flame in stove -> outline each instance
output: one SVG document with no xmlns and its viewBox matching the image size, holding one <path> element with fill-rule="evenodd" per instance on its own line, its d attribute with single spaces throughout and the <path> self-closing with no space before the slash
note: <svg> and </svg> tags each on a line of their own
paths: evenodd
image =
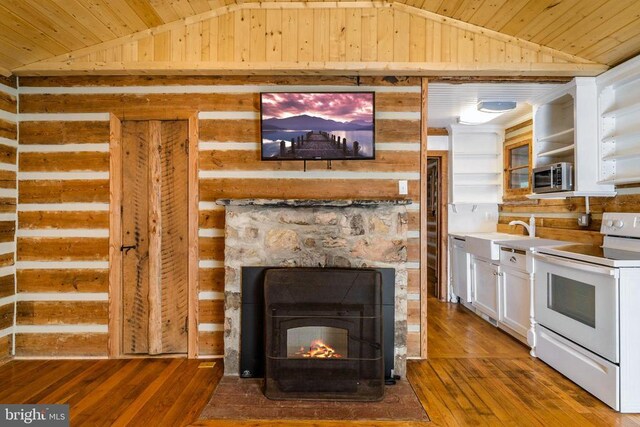
<svg viewBox="0 0 640 427">
<path fill-rule="evenodd" d="M 295 357 L 312 358 L 342 358 L 343 356 L 335 351 L 335 349 L 326 344 L 320 340 L 314 340 L 311 344 L 308 351 L 305 347 L 301 347 L 300 350 L 295 353 Z"/>
</svg>

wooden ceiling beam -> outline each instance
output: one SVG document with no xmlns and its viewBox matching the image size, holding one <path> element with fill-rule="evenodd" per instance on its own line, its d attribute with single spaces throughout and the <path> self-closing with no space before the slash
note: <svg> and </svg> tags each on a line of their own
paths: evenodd
<svg viewBox="0 0 640 427">
<path fill-rule="evenodd" d="M 12 72 L 9 70 L 5 68 L 0 66 L 0 75 L 5 76 L 3 77 L 8 77 L 12 76 Z"/>
<path fill-rule="evenodd" d="M 301 75 L 341 75 L 348 74 L 368 76 L 378 76 L 392 74 L 400 76 L 495 76 L 499 75 L 524 76 L 592 76 L 600 74 L 608 69 L 606 65 L 590 63 L 505 63 L 501 64 L 491 63 L 394 62 L 257 62 L 180 62 L 176 61 L 150 62 L 137 62 L 97 63 L 38 62 L 12 70 L 17 76 L 58 75 L 120 75 L 139 74 L 160 75 L 164 74 L 187 75 L 227 75 L 231 74 L 268 75 L 294 74 Z"/>
</svg>

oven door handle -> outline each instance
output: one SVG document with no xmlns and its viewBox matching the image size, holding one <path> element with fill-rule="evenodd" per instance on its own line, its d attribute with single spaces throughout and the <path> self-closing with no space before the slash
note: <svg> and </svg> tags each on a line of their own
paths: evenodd
<svg viewBox="0 0 640 427">
<path fill-rule="evenodd" d="M 576 260 L 570 260 L 559 257 L 546 255 L 538 253 L 534 253 L 534 258 L 548 263 L 565 267 L 602 275 L 612 276 L 617 279 L 619 276 L 619 270 L 615 268 L 611 268 L 603 266 L 599 266 L 592 264 Z"/>
</svg>

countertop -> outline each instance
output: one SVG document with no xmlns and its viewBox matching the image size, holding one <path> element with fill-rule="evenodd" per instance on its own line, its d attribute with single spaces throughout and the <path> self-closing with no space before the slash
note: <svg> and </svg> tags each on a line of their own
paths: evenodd
<svg viewBox="0 0 640 427">
<path fill-rule="evenodd" d="M 500 241 L 495 241 L 498 245 L 515 249 L 526 251 L 533 251 L 537 248 L 541 247 L 556 246 L 569 244 L 573 243 L 571 242 L 550 239 L 538 238 L 528 238 L 524 237 L 524 238 L 518 240 L 514 240 L 508 239 Z"/>
<path fill-rule="evenodd" d="M 574 243 L 572 242 L 541 238 L 529 238 L 523 235 L 519 235 L 497 232 L 454 232 L 448 235 L 461 238 L 466 240 L 467 237 L 473 237 L 486 238 L 492 240 L 500 246 L 526 251 L 533 251 L 539 247 L 543 247 L 564 245 Z"/>
<path fill-rule="evenodd" d="M 506 241 L 512 239 L 522 240 L 525 236 L 493 231 L 490 232 L 450 232 L 448 235 L 465 239 L 469 237 L 483 238 L 488 240 L 499 241 Z"/>
</svg>

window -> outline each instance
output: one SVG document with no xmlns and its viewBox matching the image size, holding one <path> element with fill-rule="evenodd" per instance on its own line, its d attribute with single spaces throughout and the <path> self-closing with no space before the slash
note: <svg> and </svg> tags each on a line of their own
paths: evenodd
<svg viewBox="0 0 640 427">
<path fill-rule="evenodd" d="M 506 146 L 504 155 L 505 163 L 505 170 L 504 197 L 509 198 L 529 194 L 531 191 L 531 140 L 527 140 Z"/>
</svg>

